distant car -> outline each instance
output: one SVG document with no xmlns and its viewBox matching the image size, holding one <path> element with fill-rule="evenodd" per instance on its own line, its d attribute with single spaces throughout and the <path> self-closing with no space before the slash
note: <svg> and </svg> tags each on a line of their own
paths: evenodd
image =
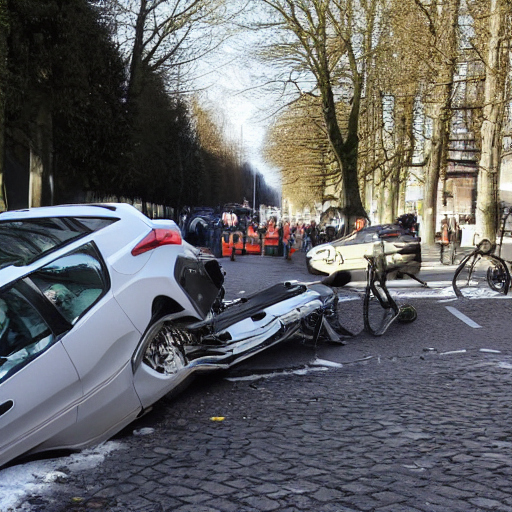
<svg viewBox="0 0 512 512">
<path fill-rule="evenodd" d="M 313 247 L 306 255 L 307 266 L 310 273 L 320 275 L 328 275 L 339 270 L 355 270 L 367 268 L 367 262 L 364 256 L 372 254 L 375 243 L 384 242 L 384 250 L 387 255 L 387 263 L 395 270 L 390 276 L 391 278 L 400 273 L 414 275 L 418 274 L 421 268 L 421 240 L 399 225 L 393 224 L 384 224 L 364 228 L 339 239 Z"/>
<path fill-rule="evenodd" d="M 171 220 L 152 221 L 130 205 L 121 204 L 46 207 L 0 214 L 0 467 L 19 455 L 54 449 L 78 449 L 107 439 L 142 414 L 157 400 L 180 384 L 190 370 L 185 353 L 181 350 L 183 331 L 166 319 L 178 317 L 192 322 L 203 321 L 208 315 L 222 288 L 223 274 L 216 259 L 183 241 L 178 226 Z"/>
</svg>

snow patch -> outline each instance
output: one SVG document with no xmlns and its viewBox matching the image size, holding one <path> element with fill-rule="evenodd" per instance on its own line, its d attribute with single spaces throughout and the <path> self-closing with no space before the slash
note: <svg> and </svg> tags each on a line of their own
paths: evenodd
<svg viewBox="0 0 512 512">
<path fill-rule="evenodd" d="M 144 427 L 146 428 L 137 429 L 133 431 L 133 435 L 138 436 L 142 436 L 149 435 L 155 432 L 155 429 L 150 427 Z"/>
<path fill-rule="evenodd" d="M 267 373 L 255 374 L 245 376 L 235 377 L 227 377 L 224 379 L 231 382 L 252 381 L 273 378 L 281 376 L 298 375 L 305 375 L 311 372 L 322 371 L 326 371 L 329 369 L 325 366 L 311 367 L 307 367 L 293 370 L 285 371 L 275 371 Z"/>
<path fill-rule="evenodd" d="M 29 495 L 40 494 L 50 490 L 57 482 L 61 483 L 67 479 L 69 474 L 95 468 L 104 461 L 106 455 L 124 446 L 119 442 L 111 441 L 106 443 L 66 457 L 29 462 L 8 467 L 0 471 L 0 511 L 9 512 L 15 509 L 16 505 Z"/>
</svg>

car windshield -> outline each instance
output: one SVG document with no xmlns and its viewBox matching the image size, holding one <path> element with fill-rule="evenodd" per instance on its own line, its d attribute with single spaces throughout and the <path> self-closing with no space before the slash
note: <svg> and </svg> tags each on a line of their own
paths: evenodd
<svg viewBox="0 0 512 512">
<path fill-rule="evenodd" d="M 0 269 L 11 265 L 20 266 L 26 265 L 52 251 L 116 221 L 118 219 L 100 219 L 60 217 L 48 218 L 0 221 Z"/>
</svg>

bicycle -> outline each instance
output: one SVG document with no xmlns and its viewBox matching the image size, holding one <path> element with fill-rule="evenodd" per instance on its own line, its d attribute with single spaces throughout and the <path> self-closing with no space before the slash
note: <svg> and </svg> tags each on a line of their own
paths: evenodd
<svg viewBox="0 0 512 512">
<path fill-rule="evenodd" d="M 506 295 L 510 288 L 511 279 L 510 272 L 506 263 L 502 258 L 494 253 L 497 246 L 487 239 L 480 241 L 472 252 L 462 259 L 454 274 L 452 281 L 452 286 L 457 297 L 461 298 L 465 297 L 460 288 L 467 289 L 479 289 L 483 283 L 494 291 Z"/>
<path fill-rule="evenodd" d="M 417 312 L 415 308 L 408 304 L 398 305 L 394 300 L 390 294 L 386 284 L 388 274 L 397 270 L 396 266 L 390 266 L 387 262 L 387 258 L 390 254 L 384 253 L 384 244 L 381 242 L 374 245 L 373 255 L 364 255 L 368 263 L 367 270 L 367 282 L 363 305 L 363 313 L 364 327 L 366 331 L 375 336 L 380 336 L 384 334 L 392 323 L 396 320 L 402 323 L 410 323 L 417 319 Z M 427 284 L 411 275 L 413 277 L 425 286 Z"/>
</svg>

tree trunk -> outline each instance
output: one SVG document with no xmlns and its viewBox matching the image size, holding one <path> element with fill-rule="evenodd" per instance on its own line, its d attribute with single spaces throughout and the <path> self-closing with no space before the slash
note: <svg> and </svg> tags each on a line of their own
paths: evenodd
<svg viewBox="0 0 512 512">
<path fill-rule="evenodd" d="M 490 0 L 489 37 L 487 49 L 487 63 L 484 93 L 483 121 L 481 129 L 481 150 L 477 188 L 476 229 L 477 237 L 489 239 L 495 241 L 497 231 L 498 213 L 498 182 L 501 147 L 501 122 L 504 110 L 504 94 L 508 56 L 501 56 L 502 50 L 500 43 L 504 24 L 503 16 L 504 6 L 502 0 Z"/>
<path fill-rule="evenodd" d="M 36 121 L 33 128 L 34 131 L 31 137 L 30 157 L 29 200 L 29 207 L 49 206 L 53 204 L 53 152 L 52 129 L 52 119 L 50 106 L 43 97 Z"/>
<path fill-rule="evenodd" d="M 346 141 L 343 140 L 336 115 L 335 103 L 332 88 L 330 84 L 330 77 L 327 77 L 322 88 L 322 103 L 324 118 L 330 143 L 341 170 L 341 207 L 345 214 L 345 229 L 347 233 L 354 229 L 356 218 L 368 218 L 362 203 L 359 188 L 357 163 L 358 149 L 357 121 L 359 112 L 360 96 L 360 87 L 356 87 L 352 108 L 351 117 L 355 117 L 355 122 L 350 120 Z"/>
<path fill-rule="evenodd" d="M 434 244 L 434 239 L 437 215 L 437 203 L 439 180 L 442 168 L 445 163 L 444 157 L 448 143 L 450 123 L 450 102 L 452 86 L 450 77 L 450 85 L 442 86 L 442 92 L 445 102 L 434 105 L 435 111 L 433 122 L 431 145 L 429 158 L 425 176 L 424 201 L 424 227 L 422 240 L 427 244 Z"/>
<path fill-rule="evenodd" d="M 434 102 L 432 108 L 433 127 L 432 131 L 431 148 L 425 175 L 423 229 L 422 240 L 427 244 L 434 244 L 437 213 L 437 199 L 440 174 L 445 171 L 447 149 L 450 131 L 451 109 L 451 98 L 453 87 L 453 77 L 455 68 L 457 51 L 457 31 L 460 0 L 446 0 L 442 7 L 436 26 L 436 47 L 438 57 L 437 70 L 437 81 L 434 85 Z"/>
<path fill-rule="evenodd" d="M 144 32 L 147 15 L 147 0 L 140 0 L 140 5 L 135 28 L 135 33 L 130 65 L 130 72 L 128 88 L 128 100 L 131 106 L 133 107 L 140 95 L 142 90 L 143 71 L 142 67 L 143 61 Z"/>
</svg>

